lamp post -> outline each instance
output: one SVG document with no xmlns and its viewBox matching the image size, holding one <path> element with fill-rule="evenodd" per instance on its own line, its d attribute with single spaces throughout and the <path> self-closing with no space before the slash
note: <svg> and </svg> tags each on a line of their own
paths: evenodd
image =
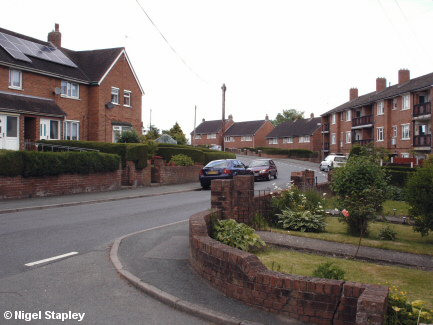
<svg viewBox="0 0 433 325">
<path fill-rule="evenodd" d="M 221 88 L 222 90 L 222 143 L 221 147 L 222 151 L 225 151 L 225 113 L 225 97 L 226 87 L 224 83 L 223 84 Z"/>
</svg>

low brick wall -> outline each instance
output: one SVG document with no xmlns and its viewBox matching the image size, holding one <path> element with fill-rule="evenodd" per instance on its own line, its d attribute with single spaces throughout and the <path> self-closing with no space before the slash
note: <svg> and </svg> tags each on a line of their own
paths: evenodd
<svg viewBox="0 0 433 325">
<path fill-rule="evenodd" d="M 64 174 L 57 176 L 33 177 L 25 178 L 21 176 L 11 177 L 0 177 L 0 199 L 13 199 L 33 197 L 40 197 L 62 195 L 87 192 L 102 191 L 116 190 L 121 188 L 121 169 L 116 171 L 83 175 L 79 174 Z"/>
<path fill-rule="evenodd" d="M 122 170 L 122 179 L 121 181 L 122 185 L 127 186 L 137 187 L 150 186 L 151 182 L 151 163 L 149 159 L 146 168 L 142 169 L 137 169 L 133 161 L 126 161 L 126 166 Z"/>
<path fill-rule="evenodd" d="M 161 185 L 180 184 L 199 181 L 199 173 L 203 166 L 204 165 L 186 166 L 164 166 L 163 158 L 157 157 L 159 158 L 154 157 L 152 163 L 153 165 L 151 173 L 151 179 L 152 183 L 160 183 Z"/>
<path fill-rule="evenodd" d="M 221 210 L 199 212 L 190 217 L 189 225 L 190 233 L 190 261 L 192 266 L 200 275 L 225 294 L 255 308 L 290 317 L 309 323 L 324 325 L 328 324 L 341 325 L 362 325 L 383 324 L 387 306 L 388 288 L 384 286 L 300 276 L 285 274 L 268 270 L 255 255 L 225 245 L 209 237 L 211 215 L 220 218 Z"/>
</svg>

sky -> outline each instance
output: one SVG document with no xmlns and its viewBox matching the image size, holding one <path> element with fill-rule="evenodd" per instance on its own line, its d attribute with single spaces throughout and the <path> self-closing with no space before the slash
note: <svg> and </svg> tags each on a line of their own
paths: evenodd
<svg viewBox="0 0 433 325">
<path fill-rule="evenodd" d="M 350 88 L 358 88 L 359 96 L 376 90 L 376 78 L 384 77 L 390 85 L 398 83 L 398 69 L 410 69 L 410 77 L 414 78 L 433 72 L 433 44 L 431 37 L 433 22 L 433 0 L 248 0 L 122 0 L 76 0 L 70 3 L 56 0 L 1 0 L 3 13 L 0 27 L 45 41 L 48 33 L 54 29 L 54 24 L 58 22 L 62 36 L 62 47 L 77 51 L 119 47 L 124 47 L 145 93 L 142 103 L 142 118 L 144 126 L 148 127 L 150 122 L 160 130 L 169 130 L 177 121 L 187 137 L 202 120 L 222 119 L 222 85 L 226 84 L 225 103 L 225 116 L 232 115 L 235 122 L 262 120 L 267 114 L 271 120 L 285 109 L 296 109 L 308 117 L 313 113 L 316 117 L 348 101 Z"/>
</svg>

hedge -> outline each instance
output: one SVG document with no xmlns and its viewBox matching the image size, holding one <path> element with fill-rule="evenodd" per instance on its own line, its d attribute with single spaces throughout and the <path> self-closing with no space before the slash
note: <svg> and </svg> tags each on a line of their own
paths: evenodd
<svg viewBox="0 0 433 325">
<path fill-rule="evenodd" d="M 129 143 L 111 143 L 91 141 L 67 140 L 42 140 L 37 143 L 43 143 L 66 146 L 83 148 L 94 149 L 104 153 L 116 154 L 120 156 L 123 168 L 126 164 L 126 161 L 134 161 L 137 169 L 141 169 L 147 167 L 147 161 L 150 157 L 149 156 L 149 149 L 148 145 L 143 144 Z"/>
<path fill-rule="evenodd" d="M 263 153 L 271 155 L 283 155 L 287 156 L 289 152 L 289 150 L 288 149 L 284 149 L 268 147 L 259 147 L 255 148 L 255 152 L 259 151 L 260 149 Z"/>
<path fill-rule="evenodd" d="M 408 178 L 416 171 L 416 169 L 408 167 L 386 166 L 384 168 L 386 172 L 389 177 L 389 185 L 399 186 L 400 187 L 404 187 Z"/>
<path fill-rule="evenodd" d="M 164 162 L 170 162 L 172 155 L 183 154 L 191 158 L 194 162 L 205 165 L 213 160 L 224 159 L 235 159 L 236 155 L 232 153 L 226 152 L 210 149 L 198 147 L 194 147 L 185 145 L 167 144 L 160 143 L 162 144 L 158 144 L 156 155 L 163 157 Z"/>
<path fill-rule="evenodd" d="M 314 158 L 318 157 L 318 153 L 310 150 L 304 149 L 290 149 L 292 150 L 288 150 L 288 156 L 290 157 L 309 158 Z"/>
<path fill-rule="evenodd" d="M 0 153 L 0 176 L 12 177 L 20 175 L 24 177 L 56 176 L 62 174 L 86 174 L 113 171 L 119 169 L 120 159 L 118 155 L 95 152 L 45 152 L 23 151 L 8 151 Z"/>
</svg>

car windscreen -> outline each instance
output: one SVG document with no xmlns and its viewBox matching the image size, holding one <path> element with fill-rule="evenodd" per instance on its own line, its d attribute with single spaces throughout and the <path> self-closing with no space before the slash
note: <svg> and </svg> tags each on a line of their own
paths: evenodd
<svg viewBox="0 0 433 325">
<path fill-rule="evenodd" d="M 228 167 L 229 163 L 228 161 L 213 161 L 209 163 L 204 167 L 207 168 L 224 168 Z"/>
<path fill-rule="evenodd" d="M 347 160 L 347 158 L 345 157 L 336 157 L 335 156 L 334 161 L 341 162 L 346 162 Z"/>
<path fill-rule="evenodd" d="M 266 161 L 252 161 L 249 165 L 249 167 L 259 167 L 268 166 L 268 162 Z"/>
</svg>

